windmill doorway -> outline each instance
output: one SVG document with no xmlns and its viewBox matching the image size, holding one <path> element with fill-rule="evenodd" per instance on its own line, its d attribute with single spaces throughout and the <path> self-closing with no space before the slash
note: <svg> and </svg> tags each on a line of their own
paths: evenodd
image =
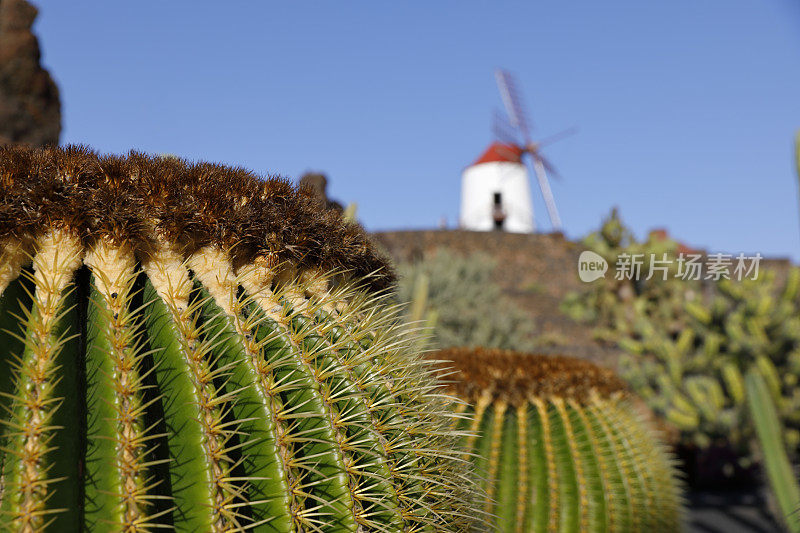
<svg viewBox="0 0 800 533">
<path fill-rule="evenodd" d="M 507 216 L 502 201 L 502 192 L 493 192 L 493 198 L 492 215 L 495 231 L 504 231 L 504 223 Z"/>
</svg>

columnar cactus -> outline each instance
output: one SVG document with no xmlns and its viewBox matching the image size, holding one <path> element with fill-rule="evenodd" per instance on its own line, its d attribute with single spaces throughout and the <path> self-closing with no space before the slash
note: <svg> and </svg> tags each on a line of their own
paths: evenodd
<svg viewBox="0 0 800 533">
<path fill-rule="evenodd" d="M 785 527 L 793 533 L 800 532 L 800 521 L 797 516 L 797 511 L 800 506 L 800 487 L 785 447 L 782 434 L 784 430 L 767 383 L 758 368 L 752 368 L 745 377 L 748 408 L 756 430 L 759 451 L 763 461 L 773 496 L 777 502 Z"/>
<path fill-rule="evenodd" d="M 611 372 L 584 361 L 567 357 L 522 354 L 508 351 L 460 348 L 441 351 L 433 355 L 450 378 L 454 393 L 475 407 L 465 407 L 463 411 L 473 415 L 460 424 L 470 432 L 466 439 L 466 450 L 473 454 L 477 474 L 482 477 L 488 495 L 484 510 L 496 517 L 496 528 L 502 532 L 678 531 L 681 524 L 681 495 L 672 460 L 633 405 L 622 382 Z"/>
<path fill-rule="evenodd" d="M 414 336 L 399 324 L 383 290 L 393 279 L 359 227 L 317 207 L 310 196 L 279 179 L 261 179 L 245 170 L 139 154 L 100 157 L 84 147 L 38 150 L 0 148 L 0 408 L 2 448 L 0 521 L 8 531 L 147 531 L 166 528 L 195 532 L 230 531 L 462 531 L 473 513 L 464 462 L 454 450 L 453 416 L 428 364 L 413 352 Z"/>
</svg>

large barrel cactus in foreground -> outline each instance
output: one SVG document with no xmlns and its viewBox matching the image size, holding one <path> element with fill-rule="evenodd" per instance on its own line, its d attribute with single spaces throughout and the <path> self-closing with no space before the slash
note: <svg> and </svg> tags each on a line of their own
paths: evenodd
<svg viewBox="0 0 800 533">
<path fill-rule="evenodd" d="M 125 157 L 101 157 L 82 147 L 38 150 L 0 149 L 0 411 L 3 446 L 0 485 L 0 521 L 6 531 L 146 531 L 167 528 L 195 532 L 232 531 L 462 531 L 471 512 L 464 463 L 455 453 L 451 414 L 427 364 L 412 352 L 413 335 L 401 327 L 382 293 L 392 278 L 358 226 L 344 223 L 337 213 L 320 211 L 311 197 L 278 179 L 263 180 L 241 169 L 131 153 Z"/>
<path fill-rule="evenodd" d="M 636 410 L 621 381 L 611 372 L 584 361 L 568 357 L 531 355 L 493 349 L 456 348 L 440 351 L 433 356 L 450 376 L 453 392 L 474 406 L 464 408 L 474 415 L 461 423 L 471 431 L 465 442 L 489 495 L 484 510 L 495 516 L 497 529 L 502 532 L 679 532 L 681 524 L 681 494 L 672 461 Z"/>
</svg>

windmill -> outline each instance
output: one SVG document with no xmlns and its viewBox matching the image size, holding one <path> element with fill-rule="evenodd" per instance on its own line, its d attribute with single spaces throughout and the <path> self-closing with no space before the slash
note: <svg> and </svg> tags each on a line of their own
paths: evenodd
<svg viewBox="0 0 800 533">
<path fill-rule="evenodd" d="M 541 153 L 541 149 L 544 145 L 552 143 L 574 133 L 575 129 L 571 128 L 539 141 L 533 141 L 531 134 L 531 124 L 519 93 L 515 79 L 505 70 L 497 69 L 495 73 L 497 83 L 507 115 L 507 117 L 495 109 L 493 129 L 495 137 L 506 145 L 520 149 L 522 154 L 531 155 L 527 159 L 536 177 L 554 230 L 561 231 L 562 223 L 553 196 L 547 174 L 559 177 L 554 167 Z"/>
</svg>

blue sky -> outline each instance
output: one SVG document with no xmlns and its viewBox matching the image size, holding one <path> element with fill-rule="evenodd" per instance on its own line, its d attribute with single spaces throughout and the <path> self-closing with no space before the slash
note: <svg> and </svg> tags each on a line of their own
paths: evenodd
<svg viewBox="0 0 800 533">
<path fill-rule="evenodd" d="M 800 122 L 800 6 L 792 0 L 698 0 L 601 2 L 269 2 L 147 1 L 129 2 L 40 0 L 37 25 L 45 63 L 60 86 L 63 106 L 63 142 L 87 143 L 102 151 L 125 152 L 131 148 L 230 163 L 295 178 L 308 169 L 329 174 L 329 194 L 345 203 L 358 202 L 360 219 L 370 230 L 435 227 L 444 215 L 452 227 L 457 221 L 461 172 L 489 143 L 491 110 L 502 105 L 493 78 L 494 67 L 505 67 L 516 74 L 540 137 L 576 125 L 580 133 L 551 147 L 546 153 L 564 177 L 552 185 L 568 237 L 584 236 L 615 204 L 637 235 L 661 226 L 689 244 L 719 251 L 800 257 L 800 222 L 792 143 Z M 549 226 L 541 200 L 536 194 L 537 222 Z"/>
</svg>

